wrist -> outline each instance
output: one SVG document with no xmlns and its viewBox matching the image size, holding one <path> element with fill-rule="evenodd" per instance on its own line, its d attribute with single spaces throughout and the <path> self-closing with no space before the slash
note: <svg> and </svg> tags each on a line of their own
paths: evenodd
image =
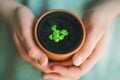
<svg viewBox="0 0 120 80">
<path fill-rule="evenodd" d="M 120 0 L 116 0 L 116 5 L 117 3 L 116 8 L 116 16 L 120 15 L 120 8 L 119 10 L 120 6 Z"/>
<path fill-rule="evenodd" d="M 22 5 L 13 0 L 9 1 L 11 0 L 0 0 L 0 19 L 7 23 L 9 23 L 9 20 L 10 22 L 12 18 L 15 10 L 16 10 L 16 8 L 21 6 Z"/>
<path fill-rule="evenodd" d="M 108 11 L 108 15 L 111 14 L 112 18 L 113 19 L 117 17 L 119 14 L 120 16 L 120 8 L 119 10 L 120 6 L 120 0 L 105 0 L 104 2 L 104 6 L 106 6 L 105 10 Z"/>
<path fill-rule="evenodd" d="M 94 7 L 95 11 L 98 11 L 99 9 L 99 13 L 103 14 L 104 16 L 107 20 L 107 21 L 112 23 L 112 22 L 120 13 L 120 8 L 119 10 L 120 4 L 120 0 L 103 0 L 101 1 L 99 0 L 95 6 Z"/>
</svg>

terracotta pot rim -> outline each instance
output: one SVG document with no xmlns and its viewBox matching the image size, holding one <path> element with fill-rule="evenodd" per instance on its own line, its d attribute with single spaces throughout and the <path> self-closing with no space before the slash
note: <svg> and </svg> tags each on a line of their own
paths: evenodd
<svg viewBox="0 0 120 80">
<path fill-rule="evenodd" d="M 73 13 L 67 10 L 59 9 L 55 9 L 53 10 L 49 10 L 43 13 L 38 19 L 35 25 L 34 32 L 34 37 L 38 46 L 47 54 L 52 54 L 50 55 L 62 57 L 71 55 L 75 53 L 81 48 L 85 41 L 86 33 L 85 27 L 81 19 Z M 41 18 L 43 18 L 47 15 L 53 12 L 64 12 L 69 14 L 75 17 L 80 23 L 83 30 L 83 36 L 82 41 L 77 48 L 70 52 L 62 54 L 55 53 L 48 50 L 43 47 L 39 40 L 37 36 L 37 30 L 39 22 L 43 19 Z"/>
</svg>

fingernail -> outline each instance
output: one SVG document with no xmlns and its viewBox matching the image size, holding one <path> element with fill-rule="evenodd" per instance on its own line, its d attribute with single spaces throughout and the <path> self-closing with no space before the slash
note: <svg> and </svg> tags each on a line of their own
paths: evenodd
<svg viewBox="0 0 120 80">
<path fill-rule="evenodd" d="M 74 61 L 74 65 L 77 66 L 78 66 L 82 63 L 82 59 L 83 60 L 81 56 L 78 56 Z"/>
<path fill-rule="evenodd" d="M 39 58 L 38 61 L 40 65 L 43 65 L 45 62 L 45 57 L 43 56 Z"/>
</svg>

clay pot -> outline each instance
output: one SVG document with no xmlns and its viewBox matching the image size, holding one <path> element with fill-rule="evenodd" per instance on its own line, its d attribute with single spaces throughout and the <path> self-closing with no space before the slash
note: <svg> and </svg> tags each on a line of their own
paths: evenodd
<svg viewBox="0 0 120 80">
<path fill-rule="evenodd" d="M 50 60 L 60 61 L 68 59 L 80 49 L 84 43 L 86 35 L 86 32 L 85 27 L 83 23 L 80 18 L 71 12 L 66 10 L 51 10 L 47 11 L 40 16 L 35 25 L 34 30 L 34 35 L 35 41 L 38 46 L 41 50 L 43 50 Z M 68 31 L 68 35 L 64 37 L 64 39 L 58 42 L 54 42 L 54 41 L 49 39 L 49 35 L 53 33 L 52 32 L 51 27 L 54 25 L 56 25 L 58 30 L 60 30 L 64 29 Z"/>
</svg>

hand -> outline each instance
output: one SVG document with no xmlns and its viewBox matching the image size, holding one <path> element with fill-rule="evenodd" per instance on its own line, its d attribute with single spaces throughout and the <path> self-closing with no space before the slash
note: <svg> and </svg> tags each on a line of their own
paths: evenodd
<svg viewBox="0 0 120 80">
<path fill-rule="evenodd" d="M 44 72 L 50 72 L 50 69 L 48 67 L 48 59 L 47 57 L 36 45 L 33 38 L 33 30 L 35 18 L 34 14 L 31 11 L 31 10 L 24 6 L 15 2 L 16 1 L 9 1 L 11 2 L 7 5 L 2 5 L 5 7 L 0 8 L 1 12 L 3 15 L 3 19 L 9 24 L 12 35 L 16 46 L 20 55 L 23 59 L 31 64 L 38 69 L 43 71 Z M 4 2 L 3 0 L 4 4 L 6 4 L 5 1 Z"/>
<path fill-rule="evenodd" d="M 40 70 L 44 71 L 45 72 L 49 72 L 48 65 L 47 67 L 48 62 L 48 58 L 47 57 L 35 44 L 35 42 L 33 38 L 33 29 L 34 25 L 35 17 L 33 14 L 28 8 L 24 7 L 19 7 L 21 8 L 17 8 L 15 12 L 13 18 L 14 16 L 13 24 L 15 24 L 11 27 L 13 38 L 15 42 L 17 48 L 21 57 L 26 61 L 32 64 L 32 65 Z"/>
<path fill-rule="evenodd" d="M 86 27 L 87 35 L 86 40 L 82 48 L 73 56 L 72 60 L 70 60 L 56 64 L 54 62 L 51 68 L 54 72 L 55 73 L 45 73 L 43 74 L 43 78 L 49 78 L 53 80 L 76 80 L 78 79 L 91 69 L 99 60 L 103 54 L 104 48 L 107 40 L 108 34 L 109 29 L 112 23 L 112 22 L 117 15 L 114 14 L 112 10 L 114 10 L 114 5 L 111 5 L 111 3 L 106 3 L 101 5 L 95 6 L 95 7 L 88 10 L 85 14 L 83 20 Z"/>
</svg>

